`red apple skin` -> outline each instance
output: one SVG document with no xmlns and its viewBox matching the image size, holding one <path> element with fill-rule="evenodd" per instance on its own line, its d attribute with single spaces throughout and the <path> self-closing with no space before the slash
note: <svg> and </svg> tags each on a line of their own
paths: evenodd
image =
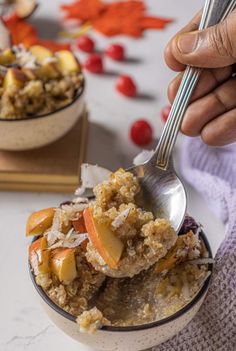
<svg viewBox="0 0 236 351">
<path fill-rule="evenodd" d="M 46 237 L 43 237 L 38 239 L 31 244 L 29 248 L 29 259 L 30 263 L 35 275 L 39 274 L 40 273 L 48 273 L 50 272 L 49 261 L 49 252 L 47 249 L 47 241 Z"/>
<path fill-rule="evenodd" d="M 32 213 L 28 219 L 26 226 L 26 236 L 35 236 L 42 235 L 47 229 L 51 227 L 53 220 L 53 219 L 55 212 L 55 208 L 47 208 L 36 212 Z"/>
<path fill-rule="evenodd" d="M 82 213 L 79 218 L 77 220 L 73 220 L 72 223 L 74 228 L 77 233 L 86 233 L 86 229 L 84 219 Z"/>
<path fill-rule="evenodd" d="M 109 267 L 113 269 L 117 269 L 118 264 L 122 254 L 124 246 L 121 240 L 115 236 L 115 235 L 110 229 L 103 225 L 98 224 L 94 219 L 92 212 L 90 208 L 86 208 L 83 213 L 86 228 L 90 239 L 94 247 L 96 248 L 100 255 L 109 266 Z"/>
</svg>

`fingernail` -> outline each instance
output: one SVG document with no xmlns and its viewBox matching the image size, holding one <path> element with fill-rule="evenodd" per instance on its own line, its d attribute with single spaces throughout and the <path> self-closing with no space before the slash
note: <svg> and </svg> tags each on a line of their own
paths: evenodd
<svg viewBox="0 0 236 351">
<path fill-rule="evenodd" d="M 177 42 L 178 49 L 179 49 L 181 53 L 185 54 L 189 54 L 193 52 L 194 52 L 197 47 L 198 41 L 198 37 L 199 39 L 198 33 L 192 32 L 194 33 L 183 34 L 178 37 Z"/>
</svg>

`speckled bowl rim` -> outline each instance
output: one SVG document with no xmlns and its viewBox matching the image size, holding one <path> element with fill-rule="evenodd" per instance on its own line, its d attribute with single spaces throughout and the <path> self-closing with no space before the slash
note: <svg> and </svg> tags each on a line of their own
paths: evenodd
<svg viewBox="0 0 236 351">
<path fill-rule="evenodd" d="M 112 326 L 104 326 L 98 330 L 106 332 L 106 331 L 111 332 L 127 332 L 144 330 L 159 327 L 171 322 L 180 317 L 194 307 L 204 295 L 207 291 L 211 278 L 211 274 L 206 280 L 201 288 L 195 297 L 186 305 L 181 309 L 172 315 L 163 319 L 153 322 L 135 326 L 120 327 Z M 30 276 L 34 286 L 40 296 L 44 301 L 48 305 L 56 312 L 65 318 L 71 321 L 76 323 L 76 317 L 65 311 L 51 300 L 41 287 L 36 283 L 35 276 L 32 270 L 29 261 L 28 263 Z M 199 235 L 203 241 L 209 254 L 209 258 L 213 258 L 211 248 L 206 236 L 202 230 Z M 212 273 L 213 269 L 213 264 L 209 262 L 208 266 L 208 270 Z M 36 237 L 31 241 L 33 242 L 38 238 Z"/>
<path fill-rule="evenodd" d="M 41 118 L 50 117 L 59 112 L 66 109 L 76 102 L 77 102 L 79 98 L 83 95 L 85 88 L 85 79 L 83 75 L 83 78 L 82 83 L 77 92 L 75 96 L 72 101 L 68 104 L 49 113 L 41 114 L 43 115 L 38 115 L 27 117 L 16 119 L 11 119 L 1 118 L 0 116 L 0 122 L 8 122 L 12 123 L 15 122 L 28 121 Z"/>
</svg>

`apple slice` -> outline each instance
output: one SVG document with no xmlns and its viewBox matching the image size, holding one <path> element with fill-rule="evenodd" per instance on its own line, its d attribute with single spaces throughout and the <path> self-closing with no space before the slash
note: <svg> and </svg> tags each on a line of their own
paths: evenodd
<svg viewBox="0 0 236 351">
<path fill-rule="evenodd" d="M 53 220 L 53 219 L 55 212 L 55 208 L 47 208 L 36 212 L 32 213 L 28 219 L 26 226 L 26 236 L 35 236 L 42 235 L 47 229 L 51 227 Z"/>
<path fill-rule="evenodd" d="M 86 233 L 87 231 L 85 225 L 84 219 L 82 213 L 81 213 L 79 218 L 75 220 L 72 221 L 73 226 L 76 232 L 79 233 Z"/>
<path fill-rule="evenodd" d="M 5 49 L 3 53 L 1 53 L 0 58 L 0 64 L 3 65 L 7 65 L 12 64 L 15 60 L 16 58 L 14 54 L 10 48 L 6 48 L 8 49 Z"/>
<path fill-rule="evenodd" d="M 76 220 L 73 220 L 72 223 L 74 229 L 77 233 L 81 233 L 82 234 L 87 232 L 85 225 L 84 219 L 82 215 Z M 85 239 L 80 245 L 81 249 L 85 252 L 87 247 L 88 241 L 89 243 L 88 239 Z"/>
<path fill-rule="evenodd" d="M 37 78 L 35 73 L 34 70 L 24 67 L 22 67 L 21 71 L 24 73 L 28 80 L 36 80 L 36 78 Z"/>
<path fill-rule="evenodd" d="M 29 49 L 32 54 L 36 59 L 36 60 L 39 64 L 43 64 L 45 61 L 45 59 L 51 58 L 53 56 L 53 52 L 46 48 L 46 47 L 39 45 L 34 45 L 29 48 Z"/>
<path fill-rule="evenodd" d="M 184 235 L 179 235 L 175 244 L 166 255 L 166 256 L 161 259 L 156 263 L 155 268 L 155 272 L 159 274 L 160 273 L 166 270 L 168 271 L 178 265 L 187 260 L 189 252 L 195 248 L 197 244 L 197 242 L 196 237 L 192 231 L 190 231 L 190 232 Z"/>
<path fill-rule="evenodd" d="M 36 72 L 37 76 L 41 79 L 54 79 L 59 78 L 61 74 L 55 62 L 51 62 L 44 64 L 37 69 Z"/>
<path fill-rule="evenodd" d="M 32 15 L 38 6 L 38 4 L 36 0 L 15 0 L 15 9 L 16 13 L 21 19 L 25 19 Z"/>
<path fill-rule="evenodd" d="M 68 284 L 76 278 L 77 274 L 75 256 L 75 249 L 65 248 L 59 248 L 52 251 L 51 252 L 51 260 L 50 260 L 52 272 L 57 276 L 60 281 L 66 284 Z"/>
<path fill-rule="evenodd" d="M 6 90 L 11 89 L 20 89 L 24 84 L 27 80 L 27 78 L 25 74 L 19 69 L 13 67 L 8 69 L 4 79 L 3 86 Z"/>
<path fill-rule="evenodd" d="M 94 247 L 96 248 L 100 255 L 108 265 L 111 269 L 116 269 L 124 248 L 123 242 L 118 238 L 114 234 L 111 229 L 104 225 L 96 222 L 93 216 L 92 212 L 90 208 L 86 208 L 83 213 L 86 228 L 90 239 Z"/>
<path fill-rule="evenodd" d="M 76 58 L 72 52 L 68 50 L 61 50 L 56 53 L 56 57 L 58 58 L 58 63 L 57 63 L 59 71 L 65 76 L 72 73 L 79 73 L 80 71 L 80 66 Z"/>
<path fill-rule="evenodd" d="M 49 264 L 49 252 L 47 249 L 47 241 L 46 237 L 42 237 L 32 243 L 29 248 L 29 260 L 32 268 L 36 276 L 39 273 L 49 273 L 50 269 Z"/>
</svg>

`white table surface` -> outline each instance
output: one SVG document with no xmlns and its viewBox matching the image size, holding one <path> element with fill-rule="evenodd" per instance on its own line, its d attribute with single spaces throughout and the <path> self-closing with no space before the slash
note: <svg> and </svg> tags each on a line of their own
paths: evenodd
<svg viewBox="0 0 236 351">
<path fill-rule="evenodd" d="M 151 31 L 145 34 L 145 38 L 138 40 L 133 40 L 125 38 L 107 39 L 95 36 L 100 50 L 109 42 L 119 41 L 126 45 L 129 57 L 138 62 L 132 64 L 105 62 L 107 69 L 110 73 L 115 72 L 127 72 L 135 77 L 140 88 L 140 92 L 144 97 L 137 100 L 128 100 L 118 95 L 114 90 L 115 77 L 111 74 L 100 77 L 93 75 L 87 75 L 87 99 L 92 122 L 98 124 L 101 138 L 93 132 L 91 138 L 92 143 L 96 148 L 90 148 L 89 159 L 93 161 L 113 168 L 120 165 L 126 166 L 138 151 L 131 143 L 128 137 L 128 126 L 136 119 L 142 117 L 149 118 L 155 128 L 155 135 L 159 136 L 163 125 L 160 118 L 160 110 L 167 102 L 166 91 L 168 83 L 174 75 L 164 64 L 163 55 L 163 50 L 169 38 L 183 25 L 188 21 L 202 4 L 202 0 L 191 1 L 187 0 L 151 0 L 147 2 L 150 7 L 150 13 L 172 16 L 177 20 L 164 31 Z M 44 350 L 71 351 L 79 350 L 84 351 L 88 348 L 77 343 L 65 335 L 52 324 L 42 310 L 34 293 L 27 269 L 27 248 L 29 241 L 24 236 L 25 223 L 28 215 L 33 211 L 44 207 L 56 205 L 60 202 L 71 197 L 71 194 L 30 193 L 2 192 L 0 196 L 0 230 L 2 242 L 0 248 L 0 351 L 40 351 Z M 224 233 L 223 225 L 217 220 L 209 210 L 206 204 L 194 190 L 187 186 L 189 201 L 189 211 L 203 224 L 215 251 L 223 237 Z M 38 24 L 47 23 L 40 28 L 42 35 L 58 30 L 55 21 L 50 25 L 50 20 L 57 17 L 59 0 L 49 1 L 43 0 L 35 18 Z M 177 149 L 177 154 L 179 149 L 179 141 Z"/>
</svg>

